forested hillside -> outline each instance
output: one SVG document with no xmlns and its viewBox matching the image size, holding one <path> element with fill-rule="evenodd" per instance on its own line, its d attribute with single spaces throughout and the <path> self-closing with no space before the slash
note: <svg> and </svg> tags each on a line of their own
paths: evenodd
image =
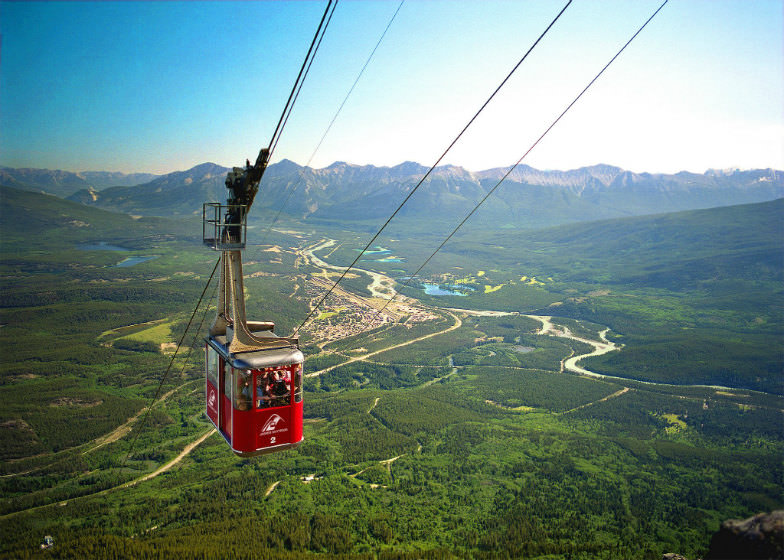
<svg viewBox="0 0 784 560">
<path fill-rule="evenodd" d="M 536 231 L 465 231 L 406 289 L 412 311 L 372 330 L 326 339 L 351 321 L 363 298 L 343 295 L 329 301 L 301 336 L 306 359 L 304 444 L 293 451 L 255 458 L 236 458 L 204 418 L 202 334 L 215 309 L 200 309 L 167 378 L 160 383 L 218 256 L 200 245 L 199 223 L 158 218 L 134 218 L 35 193 L 3 188 L 1 263 L 0 463 L 0 558 L 111 558 L 487 558 L 658 559 L 667 551 L 700 558 L 721 521 L 783 507 L 782 354 L 780 202 L 619 220 Z M 352 260 L 365 241 L 362 232 L 285 219 L 275 230 L 251 229 L 244 257 L 249 317 L 275 320 L 279 334 L 299 326 L 326 279 L 337 275 L 308 256 L 326 237 L 336 241 L 316 251 L 321 259 L 339 265 Z M 343 289 L 369 295 L 367 269 L 404 281 L 441 238 L 424 235 L 393 236 L 360 263 Z M 576 375 L 565 363 L 602 345 L 606 336 L 617 349 L 578 363 L 614 378 Z M 426 279 L 454 295 L 427 295 L 420 286 Z M 38 547 L 45 534 L 54 537 L 54 546 L 44 552 Z M 159 401 L 145 413 L 160 384 Z"/>
</svg>

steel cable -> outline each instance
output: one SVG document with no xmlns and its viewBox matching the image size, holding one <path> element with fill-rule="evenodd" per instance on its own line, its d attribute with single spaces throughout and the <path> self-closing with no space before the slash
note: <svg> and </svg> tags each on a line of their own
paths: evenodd
<svg viewBox="0 0 784 560">
<path fill-rule="evenodd" d="M 344 270 L 335 283 L 319 301 L 291 336 L 295 336 L 307 323 L 321 305 L 375 241 L 382 232 L 429 176 L 436 167 L 472 124 L 495 96 L 506 83 L 562 15 L 573 1 L 569 0 L 517 63 L 500 84 L 493 92 L 441 155 L 404 199 L 348 267 Z"/>
<path fill-rule="evenodd" d="M 330 122 L 318 143 L 301 171 L 297 182 L 294 187 L 290 189 L 283 203 L 278 210 L 274 218 L 266 228 L 262 238 L 261 245 L 265 243 L 269 232 L 278 220 L 282 211 L 285 207 L 293 194 L 298 189 L 302 182 L 304 177 L 304 171 L 311 163 L 349 98 L 359 81 L 392 24 L 405 1 L 401 1 L 388 23 L 372 51 L 368 57 L 358 75 Z"/>
<path fill-rule="evenodd" d="M 337 6 L 337 0 L 329 0 L 326 8 L 307 53 L 296 79 L 293 87 L 271 139 L 268 147 L 269 153 L 270 160 L 280 136 L 291 112 L 318 49 L 324 34 Z"/>
<path fill-rule="evenodd" d="M 185 329 L 177 345 L 167 368 L 158 386 L 155 394 L 147 408 L 133 440 L 129 451 L 123 463 L 124 466 L 133 451 L 133 450 L 140 434 L 143 429 L 150 411 L 152 407 L 157 400 L 159 396 L 164 383 L 173 365 L 178 352 L 185 338 L 210 284 L 221 261 L 220 257 L 216 263 L 196 305 Z"/>
<path fill-rule="evenodd" d="M 540 142 L 576 103 L 639 34 L 667 3 L 670 0 L 665 0 L 659 7 L 621 48 L 612 58 L 549 126 L 517 161 L 474 207 L 435 250 L 409 278 L 403 285 L 401 289 L 406 288 L 417 275 L 444 246 L 478 209 L 495 191 L 517 167 L 523 160 Z M 397 294 L 396 292 L 378 312 L 382 313 L 395 298 Z"/>
</svg>

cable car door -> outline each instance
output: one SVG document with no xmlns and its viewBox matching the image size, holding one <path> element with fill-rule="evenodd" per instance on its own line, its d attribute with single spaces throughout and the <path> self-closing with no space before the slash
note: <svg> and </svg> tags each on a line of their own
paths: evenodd
<svg viewBox="0 0 784 560">
<path fill-rule="evenodd" d="M 232 430 L 232 382 L 233 378 L 232 373 L 232 367 L 221 358 L 221 384 L 220 412 L 219 414 L 220 428 L 231 442 Z"/>
<path fill-rule="evenodd" d="M 222 360 L 218 354 L 211 346 L 207 345 L 206 350 L 206 368 L 207 370 L 205 392 L 206 406 L 206 413 L 211 422 L 217 427 L 219 424 L 220 394 L 221 380 L 220 373 L 223 367 Z"/>
</svg>

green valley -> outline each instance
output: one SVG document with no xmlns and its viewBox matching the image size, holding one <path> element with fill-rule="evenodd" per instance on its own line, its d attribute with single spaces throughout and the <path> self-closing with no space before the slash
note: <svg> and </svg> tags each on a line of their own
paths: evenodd
<svg viewBox="0 0 784 560">
<path fill-rule="evenodd" d="M 378 243 L 400 260 L 364 259 L 300 334 L 306 358 L 305 442 L 296 450 L 254 458 L 236 458 L 204 417 L 203 336 L 215 307 L 199 309 L 153 406 L 147 410 L 218 257 L 201 245 L 198 219 L 131 217 L 31 192 L 2 188 L 0 345 L 0 450 L 0 558 L 484 558 L 659 559 L 666 551 L 701 557 L 720 521 L 784 507 L 782 352 L 784 253 L 779 234 L 784 201 L 574 224 L 545 229 L 465 228 L 406 289 L 401 286 L 442 239 L 412 218 Z M 368 236 L 346 226 L 286 218 L 272 230 L 257 216 L 244 257 L 249 318 L 275 320 L 279 334 L 294 331 L 345 265 L 354 259 Z M 568 359 L 590 354 L 603 343 L 616 349 L 577 362 L 601 377 L 574 373 Z M 423 283 L 464 288 L 461 295 L 427 295 Z M 402 291 L 381 321 L 375 316 L 390 288 Z M 156 256 L 132 266 L 116 266 L 132 256 Z M 54 548 L 39 550 L 44 535 L 54 536 Z"/>
</svg>

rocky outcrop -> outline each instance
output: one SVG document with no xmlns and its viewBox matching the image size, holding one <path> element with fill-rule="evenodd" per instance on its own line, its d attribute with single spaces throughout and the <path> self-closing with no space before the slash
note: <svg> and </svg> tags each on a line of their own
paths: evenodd
<svg viewBox="0 0 784 560">
<path fill-rule="evenodd" d="M 771 513 L 759 514 L 744 520 L 728 520 L 723 523 L 718 532 L 714 534 L 705 560 L 718 560 L 741 559 L 745 560 L 768 559 L 784 560 L 784 510 L 778 510 Z"/>
<path fill-rule="evenodd" d="M 770 513 L 762 513 L 743 520 L 728 520 L 723 522 L 719 530 L 712 537 L 709 550 L 704 560 L 784 560 L 784 510 L 777 510 Z M 677 553 L 664 553 L 661 560 L 689 560 L 684 556 Z"/>
</svg>

